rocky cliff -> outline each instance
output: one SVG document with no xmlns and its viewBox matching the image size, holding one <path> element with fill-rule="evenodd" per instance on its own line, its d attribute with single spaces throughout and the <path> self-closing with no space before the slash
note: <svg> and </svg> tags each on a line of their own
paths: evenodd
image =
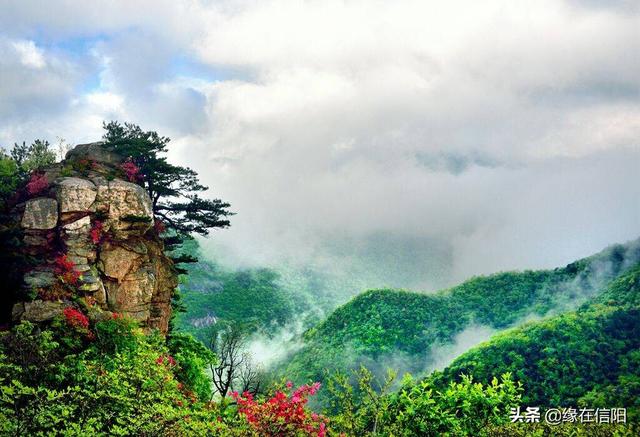
<svg viewBox="0 0 640 437">
<path fill-rule="evenodd" d="M 21 230 L 22 243 L 18 250 L 24 262 L 19 266 L 23 274 L 22 291 L 13 306 L 12 315 L 13 320 L 46 321 L 61 313 L 66 307 L 80 304 L 88 308 L 90 316 L 99 317 L 107 311 L 121 313 L 136 319 L 147 329 L 156 328 L 166 334 L 171 311 L 171 296 L 177 284 L 177 277 L 171 260 L 164 254 L 162 242 L 154 225 L 151 200 L 143 187 L 136 182 L 136 175 L 129 172 L 124 159 L 111 151 L 102 142 L 77 146 L 67 154 L 66 159 L 33 175 L 24 190 L 21 201 L 12 209 L 13 220 Z"/>
</svg>

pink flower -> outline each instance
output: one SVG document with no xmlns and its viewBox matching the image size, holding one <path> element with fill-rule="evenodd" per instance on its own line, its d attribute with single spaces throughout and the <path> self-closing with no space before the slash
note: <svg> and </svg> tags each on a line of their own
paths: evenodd
<svg viewBox="0 0 640 437">
<path fill-rule="evenodd" d="M 50 185 L 45 175 L 41 173 L 33 173 L 30 178 L 26 186 L 28 193 L 33 196 L 40 193 L 46 189 Z"/>
<path fill-rule="evenodd" d="M 256 401 L 250 393 L 246 392 L 240 397 L 236 391 L 230 395 L 237 401 L 239 413 L 245 416 L 250 425 L 261 435 L 269 436 L 290 435 L 315 435 L 324 437 L 326 433 L 326 419 L 322 416 L 307 410 L 305 406 L 312 391 L 317 391 L 320 386 L 317 382 L 312 385 L 304 385 L 297 388 L 290 397 L 282 391 L 276 391 L 270 399 L 262 402 Z M 292 388 L 294 384 L 287 382 L 287 387 Z"/>
<path fill-rule="evenodd" d="M 130 182 L 139 182 L 142 178 L 141 171 L 139 167 L 135 164 L 131 158 L 128 158 L 121 166 L 122 170 L 124 171 L 127 178 Z"/>
</svg>

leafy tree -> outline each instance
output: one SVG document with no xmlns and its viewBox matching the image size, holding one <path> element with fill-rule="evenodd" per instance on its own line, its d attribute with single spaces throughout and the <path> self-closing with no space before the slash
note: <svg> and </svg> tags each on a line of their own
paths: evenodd
<svg viewBox="0 0 640 437">
<path fill-rule="evenodd" d="M 11 156 L 20 170 L 23 176 L 33 171 L 56 162 L 56 154 L 48 141 L 37 139 L 31 145 L 27 146 L 25 142 L 21 144 L 15 143 L 13 148 L 11 151 Z"/>
<path fill-rule="evenodd" d="M 379 381 L 367 367 L 361 366 L 360 370 L 352 372 L 352 378 L 342 371 L 338 371 L 329 376 L 328 382 L 329 402 L 331 407 L 333 428 L 351 435 L 364 435 L 370 432 L 375 435 L 379 430 L 379 425 L 390 404 L 391 399 L 389 395 L 396 377 L 396 372 L 390 369 L 383 380 Z M 354 385 L 351 379 L 355 379 L 356 383 Z"/>
<path fill-rule="evenodd" d="M 212 228 L 227 228 L 230 224 L 228 217 L 234 214 L 228 210 L 231 205 L 219 199 L 205 199 L 198 195 L 209 188 L 201 184 L 195 171 L 189 168 L 175 165 L 168 162 L 165 155 L 170 139 L 159 135 L 153 131 L 144 131 L 138 126 L 127 122 L 123 125 L 116 121 L 103 124 L 105 131 L 104 140 L 116 153 L 128 158 L 139 170 L 140 181 L 151 198 L 154 215 L 167 227 L 166 247 L 170 250 L 178 247 L 193 234 L 206 236 Z M 194 262 L 195 258 L 180 254 L 175 262 Z"/>
<path fill-rule="evenodd" d="M 200 400 L 204 401 L 210 399 L 212 394 L 211 384 L 211 380 L 205 371 L 210 365 L 214 365 L 217 361 L 216 356 L 204 345 L 188 334 L 172 333 L 168 340 L 168 348 L 178 365 L 176 372 L 177 378 L 187 386 L 190 390 L 194 391 Z"/>
<path fill-rule="evenodd" d="M 15 161 L 9 156 L 0 153 L 0 211 L 4 210 L 7 200 L 15 191 L 18 185 L 19 180 L 18 175 L 19 168 Z"/>
<path fill-rule="evenodd" d="M 463 376 L 461 382 L 452 382 L 443 390 L 438 390 L 426 381 L 403 388 L 396 394 L 392 395 L 392 400 L 385 416 L 385 425 L 394 430 L 393 435 L 411 436 L 416 435 L 430 436 L 449 435 L 479 435 L 481 430 L 491 425 L 504 424 L 509 422 L 508 412 L 510 408 L 520 404 L 522 388 L 518 383 L 513 382 L 511 375 L 506 372 L 500 379 L 493 377 L 489 383 L 485 385 L 473 381 L 472 376 Z"/>
</svg>

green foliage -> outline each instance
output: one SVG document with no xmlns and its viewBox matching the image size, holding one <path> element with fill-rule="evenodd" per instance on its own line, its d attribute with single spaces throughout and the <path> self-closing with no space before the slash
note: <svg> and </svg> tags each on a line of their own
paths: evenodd
<svg viewBox="0 0 640 437">
<path fill-rule="evenodd" d="M 409 379 L 405 379 L 403 386 L 397 393 L 385 394 L 393 378 L 389 376 L 377 390 L 372 387 L 373 375 L 364 368 L 357 373 L 359 396 L 354 397 L 354 389 L 343 376 L 333 377 L 330 384 L 333 406 L 337 408 L 338 413 L 332 417 L 331 430 L 336 435 L 343 433 L 360 436 L 373 435 L 413 436 L 466 435 L 482 435 L 487 427 L 508 423 L 509 419 L 508 413 L 510 408 L 519 404 L 522 389 L 519 384 L 514 383 L 509 374 L 502 375 L 500 382 L 495 377 L 485 386 L 480 383 L 474 383 L 472 377 L 463 377 L 461 382 L 453 382 L 443 390 L 439 390 L 426 380 L 416 384 Z"/>
<path fill-rule="evenodd" d="M 5 212 L 8 200 L 15 195 L 17 189 L 21 186 L 25 184 L 30 173 L 43 167 L 53 164 L 56 160 L 56 156 L 48 141 L 44 141 L 37 139 L 29 146 L 24 142 L 20 144 L 15 143 L 9 155 L 0 150 L 0 213 Z"/>
<path fill-rule="evenodd" d="M 0 378 L 10 381 L 15 379 L 30 383 L 35 383 L 41 381 L 48 381 L 55 373 L 56 364 L 61 360 L 62 352 L 59 347 L 60 343 L 55 340 L 53 331 L 39 332 L 34 324 L 27 322 L 23 322 L 14 328 L 12 333 L 5 332 L 0 334 L 0 364 L 2 371 Z"/>
<path fill-rule="evenodd" d="M 391 402 L 391 397 L 387 395 L 391 389 L 396 376 L 390 369 L 383 381 L 379 382 L 369 369 L 363 366 L 358 371 L 354 371 L 351 379 L 345 372 L 337 371 L 328 378 L 327 386 L 332 426 L 331 430 L 349 435 L 363 435 L 380 431 L 380 424 L 387 411 Z M 355 384 L 351 381 L 355 380 Z"/>
<path fill-rule="evenodd" d="M 463 376 L 461 382 L 453 382 L 443 391 L 435 390 L 433 386 L 424 381 L 410 387 L 401 389 L 399 393 L 395 395 L 387 412 L 387 419 L 400 431 L 400 435 L 410 436 L 415 435 L 430 435 L 435 436 L 448 433 L 455 435 L 479 435 L 482 430 L 490 425 L 509 423 L 508 413 L 510 408 L 519 404 L 521 390 L 520 386 L 512 381 L 511 374 L 503 374 L 499 382 L 495 376 L 485 387 L 480 383 L 474 383 L 471 376 Z"/>
<path fill-rule="evenodd" d="M 206 372 L 209 368 L 209 366 L 217 362 L 216 357 L 211 351 L 200 342 L 196 340 L 190 335 L 186 334 L 173 333 L 168 341 L 168 348 L 172 355 L 178 363 L 178 368 L 175 372 L 177 379 L 184 384 L 187 389 L 193 391 L 201 401 L 207 401 L 211 399 L 212 395 L 211 380 Z"/>
<path fill-rule="evenodd" d="M 27 146 L 25 142 L 21 144 L 15 143 L 13 148 L 11 151 L 11 157 L 15 162 L 23 176 L 33 171 L 52 164 L 56 162 L 56 155 L 48 141 L 37 139 L 31 145 Z"/>
<path fill-rule="evenodd" d="M 0 154 L 0 212 L 6 207 L 6 200 L 15 193 L 19 183 L 18 165 L 15 161 L 6 155 Z"/>
<path fill-rule="evenodd" d="M 101 354 L 112 354 L 121 352 L 134 351 L 138 344 L 135 331 L 137 327 L 136 322 L 129 318 L 114 313 L 112 318 L 100 321 L 95 324 L 95 338 L 94 349 Z"/>
<path fill-rule="evenodd" d="M 502 372 L 512 372 L 517 380 L 522 381 L 524 388 L 523 403 L 530 405 L 540 405 L 552 407 L 565 406 L 606 407 L 623 406 L 628 407 L 628 415 L 631 420 L 640 420 L 640 375 L 640 309 L 635 304 L 640 287 L 640 268 L 634 268 L 613 282 L 595 302 L 576 311 L 499 334 L 486 343 L 463 354 L 442 372 L 437 372 L 428 379 L 439 387 L 463 374 L 471 374 L 480 381 L 486 381 L 493 375 Z M 604 305 L 598 301 L 606 301 L 609 305 Z M 624 296 L 620 302 L 615 300 Z"/>
<path fill-rule="evenodd" d="M 192 356 L 203 351 L 192 340 L 180 337 L 172 346 L 175 354 L 180 356 L 182 361 L 170 359 L 170 351 L 165 344 L 164 338 L 158 335 L 145 335 L 137 329 L 133 329 L 127 343 L 134 341 L 134 346 L 114 348 L 111 353 L 103 354 L 103 345 L 97 343 L 78 353 L 65 355 L 51 330 L 41 330 L 24 321 L 11 332 L 3 333 L 0 338 L 0 434 L 8 435 L 246 435 L 247 424 L 238 419 L 230 420 L 236 429 L 231 429 L 222 421 L 218 421 L 216 405 L 199 402 L 179 379 L 186 375 L 185 381 L 203 381 L 206 376 L 195 377 L 198 365 Z M 104 329 L 112 336 L 120 335 L 111 329 Z M 211 359 L 210 355 L 204 354 L 203 360 Z M 114 326 L 111 321 L 102 325 Z"/>
<path fill-rule="evenodd" d="M 236 271 L 228 270 L 209 260 L 202 259 L 196 241 L 186 242 L 182 253 L 187 256 L 192 256 L 201 259 L 197 263 L 190 264 L 187 269 L 188 275 L 184 277 L 180 288 L 180 304 L 186 311 L 176 315 L 175 325 L 178 330 L 191 333 L 201 341 L 208 341 L 210 336 L 209 327 L 213 316 L 219 324 L 232 323 L 241 323 L 251 329 L 270 328 L 274 325 L 283 325 L 298 316 L 307 303 L 301 295 L 295 294 L 284 288 L 278 274 L 270 269 L 244 269 Z"/>
</svg>

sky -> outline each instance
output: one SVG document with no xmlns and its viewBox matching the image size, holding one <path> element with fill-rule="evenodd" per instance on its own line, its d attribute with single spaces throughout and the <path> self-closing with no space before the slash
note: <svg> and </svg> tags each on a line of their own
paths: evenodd
<svg viewBox="0 0 640 437">
<path fill-rule="evenodd" d="M 129 121 L 172 138 L 171 160 L 194 168 L 211 188 L 208 195 L 229 201 L 235 213 L 230 230 L 215 231 L 205 247 L 220 254 L 229 265 L 259 266 L 298 265 L 367 277 L 367 285 L 431 289 L 448 285 L 474 275 L 512 269 L 555 267 L 640 234 L 640 2 L 625 0 L 349 1 L 262 0 L 258 1 L 52 1 L 7 0 L 0 5 L 0 146 L 41 138 L 75 144 L 100 140 L 103 120 Z"/>
</svg>

